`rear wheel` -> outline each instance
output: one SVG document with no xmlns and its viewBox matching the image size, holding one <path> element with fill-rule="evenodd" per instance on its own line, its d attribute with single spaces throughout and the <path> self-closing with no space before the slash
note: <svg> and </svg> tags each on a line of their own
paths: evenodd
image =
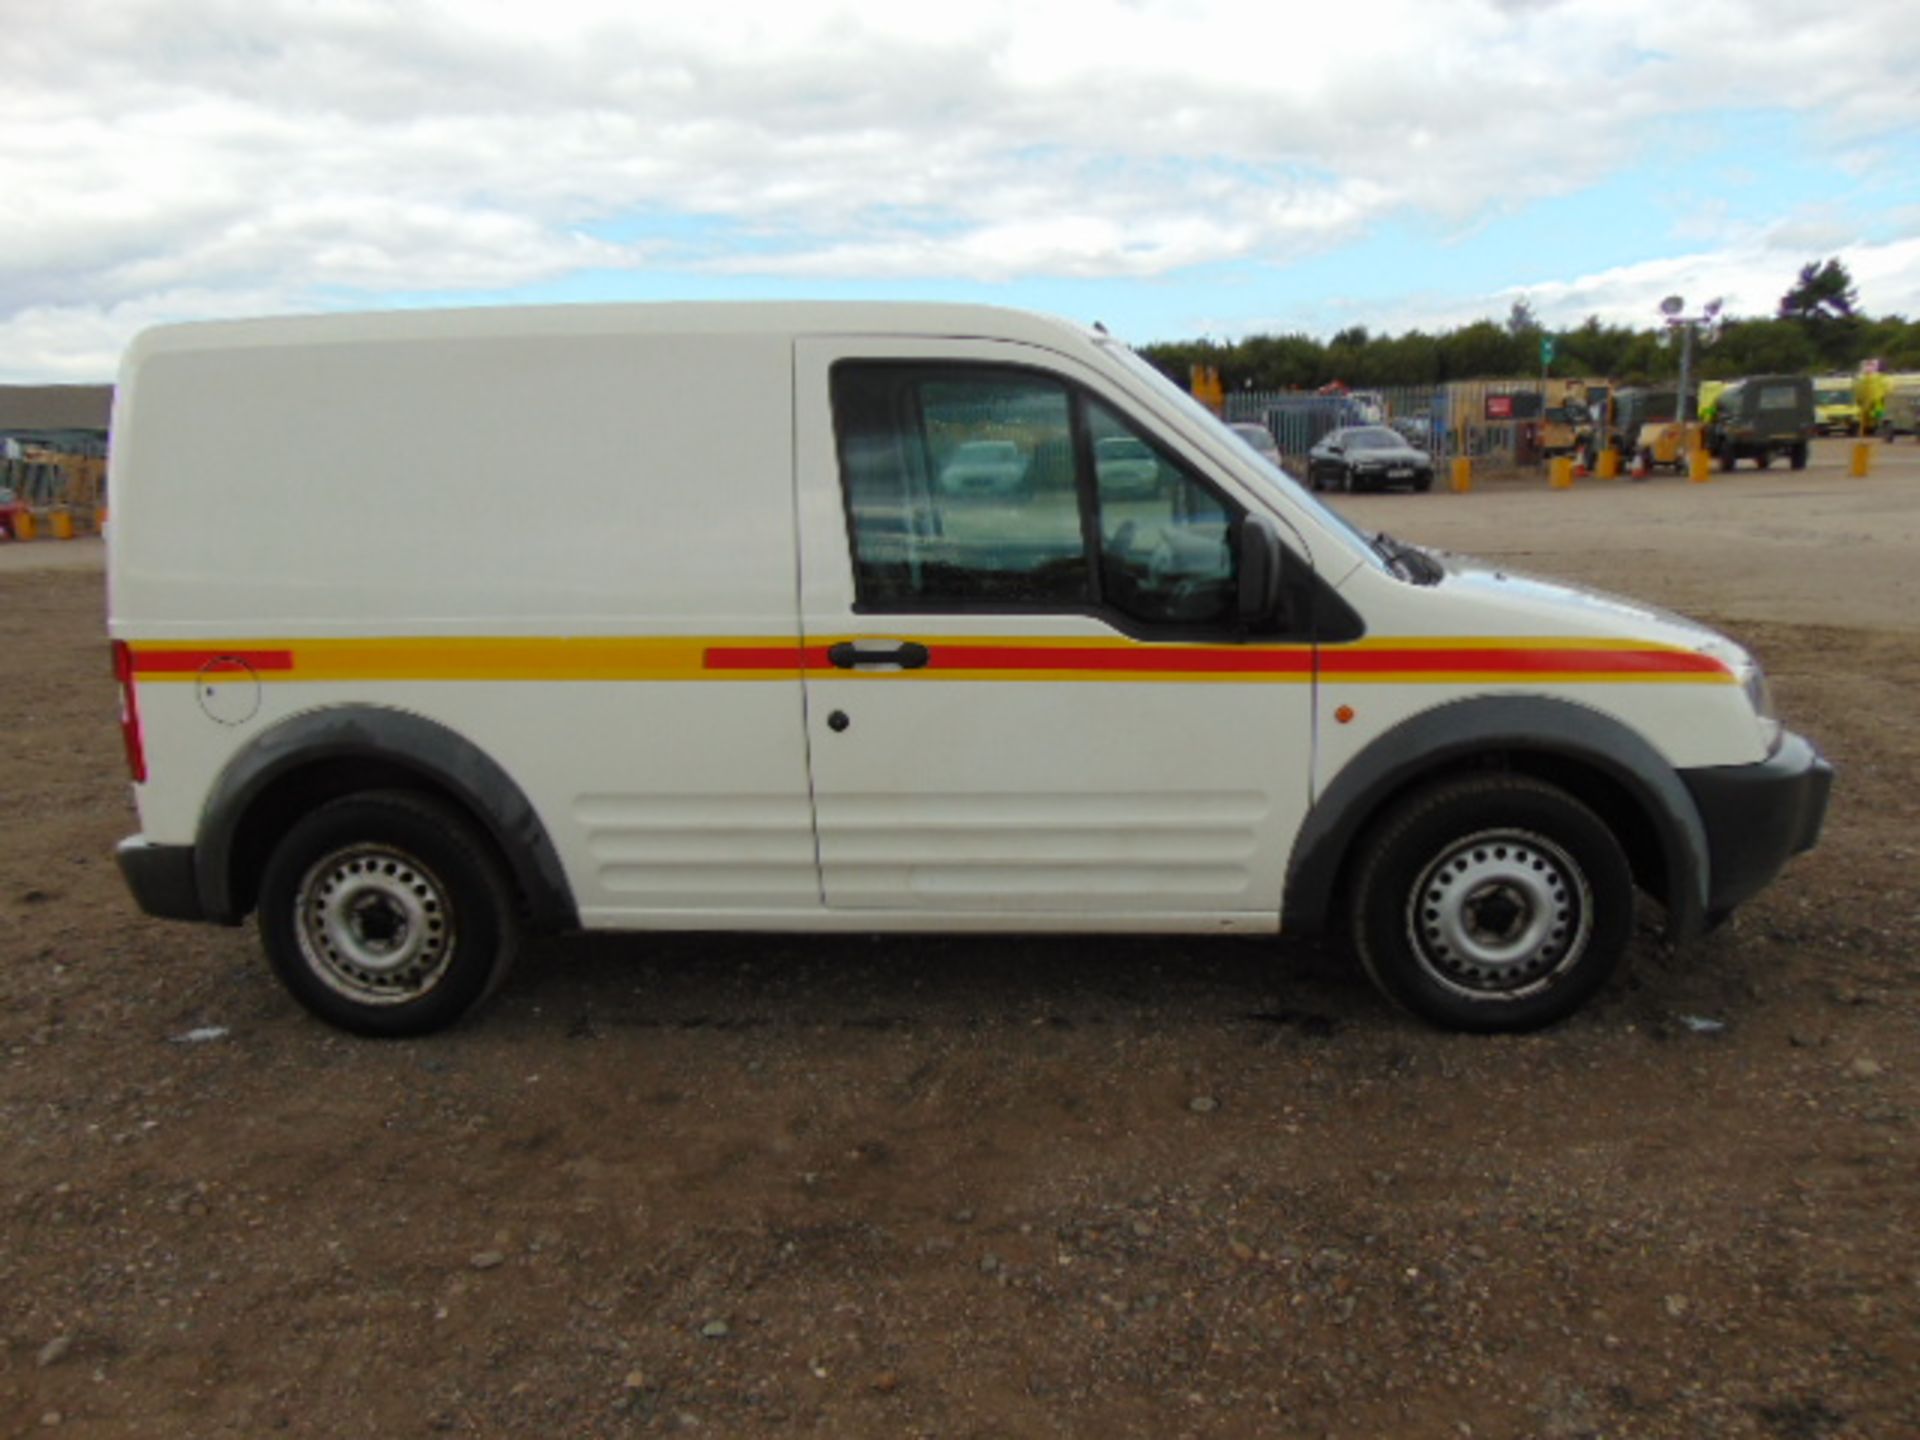
<svg viewBox="0 0 1920 1440">
<path fill-rule="evenodd" d="M 1772 451 L 1763 446 L 1755 457 L 1758 468 L 1765 470 L 1770 468 L 1773 458 Z"/>
<path fill-rule="evenodd" d="M 435 800 L 408 791 L 380 791 L 347 796 L 323 806 L 298 822 L 274 850 L 262 878 L 259 917 L 262 941 L 272 968 L 298 1001 L 322 1019 L 358 1034 L 389 1036 L 421 1034 L 451 1025 L 494 990 L 509 970 L 519 939 L 510 883 L 489 845 L 458 812 Z"/>
<path fill-rule="evenodd" d="M 1371 978 L 1388 997 L 1435 1025 L 1472 1031 L 1519 1031 L 1545 1026 L 1570 1015 L 1605 984 L 1623 960 L 1631 932 L 1634 889 L 1628 862 L 1615 836 L 1592 811 L 1561 789 L 1524 776 L 1500 775 L 1443 782 L 1411 796 L 1368 836 L 1352 896 L 1351 925 L 1356 949 Z"/>
<path fill-rule="evenodd" d="M 1793 446 L 1789 454 L 1791 468 L 1795 470 L 1804 470 L 1807 466 L 1809 455 L 1809 446 L 1804 440 Z"/>
</svg>

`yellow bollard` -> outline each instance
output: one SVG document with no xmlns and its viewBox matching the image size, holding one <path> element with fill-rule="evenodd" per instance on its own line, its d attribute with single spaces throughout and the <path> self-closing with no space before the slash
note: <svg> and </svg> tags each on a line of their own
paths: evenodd
<svg viewBox="0 0 1920 1440">
<path fill-rule="evenodd" d="M 1689 477 L 1692 483 L 1699 484 L 1708 483 L 1711 479 L 1712 458 L 1709 452 L 1697 448 L 1689 454 Z"/>
<path fill-rule="evenodd" d="M 1850 475 L 1854 478 L 1867 478 L 1871 470 L 1871 458 L 1874 447 L 1867 441 L 1857 441 L 1853 446 L 1850 464 Z"/>
<path fill-rule="evenodd" d="M 14 525 L 16 538 L 23 541 L 35 539 L 36 534 L 36 522 L 32 510 L 22 509 L 15 513 Z"/>
<path fill-rule="evenodd" d="M 1620 471 L 1620 456 L 1616 450 L 1609 448 L 1599 452 L 1596 475 L 1601 479 L 1610 480 L 1618 478 Z"/>
<path fill-rule="evenodd" d="M 1571 458 L 1560 456 L 1551 460 L 1549 470 L 1549 479 L 1550 487 L 1556 489 L 1573 489 L 1572 466 Z"/>
<path fill-rule="evenodd" d="M 63 507 L 52 511 L 50 518 L 50 529 L 53 538 L 65 540 L 74 539 L 75 531 L 71 511 Z"/>
<path fill-rule="evenodd" d="M 1460 456 L 1454 458 L 1451 465 L 1451 489 L 1456 493 L 1464 494 L 1470 492 L 1472 487 L 1472 462 L 1470 457 Z"/>
</svg>

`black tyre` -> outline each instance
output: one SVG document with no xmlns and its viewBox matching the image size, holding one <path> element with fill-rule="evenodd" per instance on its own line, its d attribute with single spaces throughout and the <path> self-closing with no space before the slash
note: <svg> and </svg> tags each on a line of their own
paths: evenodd
<svg viewBox="0 0 1920 1440">
<path fill-rule="evenodd" d="M 300 1003 L 325 1021 L 356 1033 L 380 1036 L 416 1035 L 449 1026 L 486 998 L 506 976 L 517 949 L 518 933 L 511 883 L 486 840 L 458 813 L 436 800 L 409 792 L 380 790 L 331 801 L 296 823 L 274 850 L 262 878 L 258 917 L 263 945 L 277 975 Z"/>
<path fill-rule="evenodd" d="M 1718 459 L 1720 467 L 1723 472 L 1731 472 L 1737 464 L 1737 456 L 1731 445 L 1726 445 L 1718 452 Z"/>
<path fill-rule="evenodd" d="M 1367 837 L 1352 894 L 1351 925 L 1356 951 L 1372 979 L 1389 998 L 1437 1026 L 1470 1031 L 1522 1031 L 1563 1020 L 1602 987 L 1620 966 L 1631 934 L 1635 886 L 1617 838 L 1592 811 L 1561 789 L 1527 777 L 1501 775 L 1442 782 L 1412 796 L 1392 811 Z"/>
<path fill-rule="evenodd" d="M 1770 468 L 1773 457 L 1772 451 L 1763 446 L 1755 457 L 1758 468 L 1765 470 Z"/>
<path fill-rule="evenodd" d="M 1431 490 L 1433 482 L 1433 477 L 1430 473 L 1413 481 L 1412 490 L 1417 493 L 1425 493 Z"/>
<path fill-rule="evenodd" d="M 1807 466 L 1809 455 L 1809 446 L 1804 440 L 1793 446 L 1789 453 L 1790 466 L 1794 470 L 1804 470 Z"/>
</svg>

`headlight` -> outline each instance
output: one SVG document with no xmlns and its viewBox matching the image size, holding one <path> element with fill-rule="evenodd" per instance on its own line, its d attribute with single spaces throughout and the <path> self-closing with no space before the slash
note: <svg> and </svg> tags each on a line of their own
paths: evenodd
<svg viewBox="0 0 1920 1440">
<path fill-rule="evenodd" d="M 1725 639 L 1702 648 L 1705 652 L 1726 665 L 1740 685 L 1758 724 L 1762 749 L 1770 756 L 1777 747 L 1782 733 L 1782 726 L 1778 718 L 1770 685 L 1759 662 L 1741 647 Z"/>
<path fill-rule="evenodd" d="M 1753 711 L 1759 726 L 1763 749 L 1770 756 L 1777 747 L 1781 736 L 1782 727 L 1776 713 L 1770 685 L 1761 666 L 1749 656 L 1744 656 L 1743 662 L 1734 666 L 1734 672 Z"/>
<path fill-rule="evenodd" d="M 1770 685 L 1763 670 L 1757 662 L 1749 661 L 1741 680 L 1744 691 L 1757 716 L 1761 719 L 1778 722 Z"/>
</svg>

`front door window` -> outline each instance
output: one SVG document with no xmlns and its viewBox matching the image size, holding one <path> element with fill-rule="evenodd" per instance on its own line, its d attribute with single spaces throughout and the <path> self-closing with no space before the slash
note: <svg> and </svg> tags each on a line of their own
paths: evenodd
<svg viewBox="0 0 1920 1440">
<path fill-rule="evenodd" d="M 870 611 L 963 609 L 1100 612 L 1126 630 L 1217 631 L 1237 623 L 1235 544 L 1240 513 L 1106 403 L 1043 374 L 999 367 L 943 367 L 847 362 L 832 371 L 833 401 L 859 608 Z"/>
</svg>

